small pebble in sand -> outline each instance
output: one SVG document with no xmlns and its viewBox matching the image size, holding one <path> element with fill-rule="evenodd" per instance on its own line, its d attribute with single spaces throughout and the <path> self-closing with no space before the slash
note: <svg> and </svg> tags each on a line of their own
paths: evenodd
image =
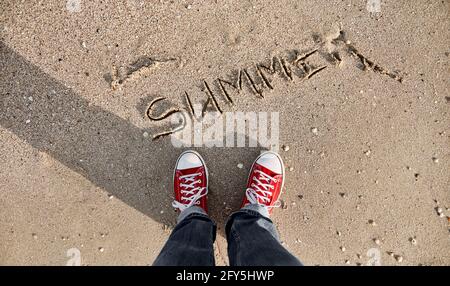
<svg viewBox="0 0 450 286">
<path fill-rule="evenodd" d="M 345 264 L 348 264 L 346 265 L 350 264 L 350 261 L 349 260 L 345 260 Z"/>
<path fill-rule="evenodd" d="M 439 215 L 443 213 L 443 209 L 439 207 L 437 207 L 436 210 L 437 214 L 439 214 Z"/>
<path fill-rule="evenodd" d="M 378 238 L 374 238 L 376 239 L 373 239 L 373 242 L 378 245 L 382 244 L 381 243 L 381 242 Z"/>
<path fill-rule="evenodd" d="M 376 226 L 376 224 L 374 220 L 370 219 L 369 218 L 368 222 L 370 225 L 375 226 Z"/>
<path fill-rule="evenodd" d="M 336 233 L 339 237 L 340 236 L 343 234 L 339 231 L 336 231 Z"/>
<path fill-rule="evenodd" d="M 395 255 L 395 258 L 397 262 L 401 263 L 403 261 L 403 257 L 400 255 Z"/>
<path fill-rule="evenodd" d="M 356 255 L 358 259 L 362 259 L 362 255 L 360 254 L 356 254 Z"/>
<path fill-rule="evenodd" d="M 114 197 L 114 196 L 110 194 L 111 195 L 108 195 L 109 200 L 110 199 L 113 199 Z"/>
<path fill-rule="evenodd" d="M 27 124 L 28 124 L 32 121 L 29 119 L 28 119 L 24 122 Z"/>
<path fill-rule="evenodd" d="M 341 246 L 340 249 L 342 252 L 345 252 L 346 250 L 347 249 L 343 246 Z"/>
<path fill-rule="evenodd" d="M 339 194 L 342 198 L 346 198 L 347 197 L 346 193 L 341 193 L 343 192 L 339 193 Z"/>
<path fill-rule="evenodd" d="M 192 9 L 192 5 L 190 4 L 189 4 L 185 6 L 187 10 L 188 8 L 188 10 Z"/>
<path fill-rule="evenodd" d="M 38 237 L 36 233 L 32 233 L 32 235 L 33 239 L 37 239 Z"/>
<path fill-rule="evenodd" d="M 104 248 L 103 247 L 99 247 L 98 249 L 100 252 L 104 252 Z"/>
<path fill-rule="evenodd" d="M 433 157 L 432 159 L 434 163 L 438 163 L 439 161 L 440 160 L 436 157 Z"/>
<path fill-rule="evenodd" d="M 371 152 L 371 150 L 368 150 L 363 153 L 367 156 L 370 156 Z"/>
<path fill-rule="evenodd" d="M 148 132 L 143 132 L 143 137 L 146 138 L 150 135 L 149 134 Z"/>
<path fill-rule="evenodd" d="M 299 196 L 298 194 L 298 197 L 301 201 L 304 197 L 304 196 L 300 194 Z"/>
<path fill-rule="evenodd" d="M 417 241 L 415 237 L 411 237 L 409 240 L 412 245 L 417 245 Z"/>
<path fill-rule="evenodd" d="M 291 148 L 287 145 L 283 145 L 283 147 L 282 147 L 285 152 L 289 151 L 290 149 Z"/>
<path fill-rule="evenodd" d="M 164 214 L 164 211 L 162 210 L 161 209 L 160 214 Z"/>
<path fill-rule="evenodd" d="M 243 164 L 242 163 L 238 163 L 237 166 L 240 170 L 241 169 L 243 168 Z"/>
<path fill-rule="evenodd" d="M 318 135 L 318 128 L 314 127 L 312 129 L 311 127 L 311 131 L 314 135 Z"/>
<path fill-rule="evenodd" d="M 294 167 L 289 167 L 289 171 L 292 171 L 290 172 L 294 171 Z"/>
</svg>

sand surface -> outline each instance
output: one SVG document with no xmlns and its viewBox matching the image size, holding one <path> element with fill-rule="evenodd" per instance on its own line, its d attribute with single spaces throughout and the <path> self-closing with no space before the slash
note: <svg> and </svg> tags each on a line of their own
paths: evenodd
<svg viewBox="0 0 450 286">
<path fill-rule="evenodd" d="M 169 120 L 152 121 L 146 110 L 153 99 L 166 98 L 150 113 L 157 117 L 169 110 L 186 108 L 185 92 L 195 103 L 205 103 L 209 86 L 216 99 L 205 111 L 279 112 L 279 137 L 280 152 L 285 162 L 287 173 L 282 208 L 275 210 L 273 217 L 284 245 L 307 265 L 374 265 L 374 255 L 381 265 L 450 265 L 449 124 L 449 72 L 450 34 L 449 1 L 406 1 L 382 0 L 379 12 L 367 8 L 367 1 L 251 1 L 247 0 L 185 1 L 90 1 L 80 0 L 18 1 L 4 0 L 0 7 L 0 265 L 66 265 L 78 249 L 82 265 L 147 265 L 153 262 L 174 226 L 176 215 L 172 208 L 172 170 L 181 149 L 173 147 L 170 137 L 151 138 L 168 130 Z M 228 264 L 223 228 L 228 214 L 239 207 L 251 163 L 263 148 L 204 148 L 196 148 L 205 157 L 210 173 L 210 214 L 220 227 L 215 247 L 217 264 Z M 257 64 L 269 65 L 274 58 L 285 61 L 288 69 L 268 76 L 268 83 L 257 75 Z M 229 104 L 218 83 L 218 79 L 230 81 L 247 71 L 254 83 L 243 77 L 241 90 L 226 87 L 234 104 Z M 307 76 L 288 71 L 303 64 L 310 70 Z"/>
</svg>

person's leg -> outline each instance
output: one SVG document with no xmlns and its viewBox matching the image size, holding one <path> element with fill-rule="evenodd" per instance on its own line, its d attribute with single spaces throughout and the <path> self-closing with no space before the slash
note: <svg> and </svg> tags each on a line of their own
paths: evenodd
<svg viewBox="0 0 450 286">
<path fill-rule="evenodd" d="M 178 222 L 165 245 L 152 265 L 157 266 L 215 266 L 213 244 L 215 239 L 216 227 L 212 220 L 209 218 L 204 210 L 196 206 L 192 206 L 182 211 L 178 219 Z"/>
<path fill-rule="evenodd" d="M 302 266 L 301 262 L 284 248 L 281 244 L 275 227 L 269 217 L 261 214 L 265 212 L 268 216 L 268 211 L 256 204 L 245 206 L 239 211 L 232 214 L 226 225 L 226 232 L 228 243 L 228 250 L 229 262 L 231 266 Z"/>
<path fill-rule="evenodd" d="M 178 222 L 168 240 L 153 265 L 158 266 L 210 266 L 214 265 L 214 257 L 213 244 L 215 239 L 216 227 L 207 214 L 208 175 L 205 163 L 200 155 L 194 151 L 186 151 L 181 154 L 177 161 L 174 174 L 174 183 L 175 199 L 172 205 L 181 212 L 178 218 Z"/>
<path fill-rule="evenodd" d="M 301 262 L 284 248 L 280 243 L 276 229 L 269 216 L 273 208 L 277 206 L 279 196 L 283 185 L 284 177 L 284 167 L 281 159 L 278 154 L 271 152 L 265 152 L 258 157 L 255 161 L 250 172 L 245 196 L 240 210 L 232 214 L 226 225 L 226 232 L 228 243 L 228 252 L 230 265 L 235 266 L 302 266 Z"/>
</svg>

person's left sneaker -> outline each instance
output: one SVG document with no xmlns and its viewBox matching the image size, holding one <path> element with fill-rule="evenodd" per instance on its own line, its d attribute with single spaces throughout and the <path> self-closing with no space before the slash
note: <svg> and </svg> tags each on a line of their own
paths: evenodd
<svg viewBox="0 0 450 286">
<path fill-rule="evenodd" d="M 202 157 L 196 151 L 189 150 L 182 153 L 178 158 L 174 172 L 174 183 L 175 199 L 171 206 L 181 211 L 182 211 L 191 206 L 197 206 L 201 208 L 207 213 L 207 203 L 208 183 L 208 174 L 206 166 Z"/>
<path fill-rule="evenodd" d="M 284 165 L 282 159 L 277 153 L 270 151 L 266 151 L 256 158 L 253 164 L 249 174 L 245 196 L 242 203 L 241 208 L 251 204 L 260 205 L 266 207 L 270 215 L 272 212 L 273 208 L 281 206 L 279 199 L 284 183 Z"/>
</svg>

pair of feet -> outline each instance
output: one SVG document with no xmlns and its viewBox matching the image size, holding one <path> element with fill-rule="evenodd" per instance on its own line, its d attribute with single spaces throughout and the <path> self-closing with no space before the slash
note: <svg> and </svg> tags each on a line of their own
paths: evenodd
<svg viewBox="0 0 450 286">
<path fill-rule="evenodd" d="M 172 205 L 175 208 L 182 211 L 191 206 L 197 206 L 203 209 L 207 214 L 208 172 L 204 160 L 197 152 L 190 150 L 182 153 L 179 157 L 177 161 L 174 173 L 174 182 L 175 200 Z M 268 151 L 257 157 L 252 166 L 248 179 L 247 186 L 241 208 L 251 204 L 256 204 L 264 206 L 268 208 L 270 214 L 272 209 L 280 204 L 278 200 L 280 195 L 284 181 L 284 166 L 281 157 L 276 153 Z"/>
</svg>

